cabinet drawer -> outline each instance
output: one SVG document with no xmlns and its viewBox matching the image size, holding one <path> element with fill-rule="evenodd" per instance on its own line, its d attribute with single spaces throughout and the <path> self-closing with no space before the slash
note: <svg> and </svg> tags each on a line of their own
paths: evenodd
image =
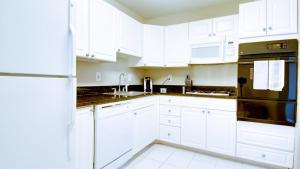
<svg viewBox="0 0 300 169">
<path fill-rule="evenodd" d="M 163 115 L 178 116 L 180 116 L 180 108 L 178 107 L 172 106 L 168 106 L 160 105 L 160 114 Z"/>
<path fill-rule="evenodd" d="M 180 128 L 176 127 L 167 126 L 163 125 L 160 125 L 160 139 L 164 141 L 170 142 L 178 144 L 180 144 Z"/>
<path fill-rule="evenodd" d="M 168 96 L 160 96 L 160 104 L 176 105 L 180 105 L 181 103 L 181 99 L 180 97 Z"/>
<path fill-rule="evenodd" d="M 238 122 L 237 133 L 237 141 L 240 143 L 262 146 L 268 148 L 273 148 L 286 151 L 294 151 L 294 137 L 295 129 L 292 127 L 267 124 L 261 124 L 246 122 Z"/>
<path fill-rule="evenodd" d="M 160 115 L 160 124 L 172 126 L 175 126 L 179 127 L 181 126 L 180 117 L 174 116 Z"/>
<path fill-rule="evenodd" d="M 283 167 L 292 168 L 293 166 L 293 154 L 287 152 L 274 150 L 266 148 L 257 147 L 244 144 L 237 144 L 237 156 L 241 158 L 242 158 L 259 162 L 267 163 L 268 164 L 275 165 Z"/>
</svg>

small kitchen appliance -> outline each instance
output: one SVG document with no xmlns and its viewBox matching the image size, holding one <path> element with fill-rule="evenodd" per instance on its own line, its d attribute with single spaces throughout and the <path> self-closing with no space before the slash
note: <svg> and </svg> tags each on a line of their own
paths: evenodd
<svg viewBox="0 0 300 169">
<path fill-rule="evenodd" d="M 153 92 L 153 88 L 152 79 L 149 77 L 144 77 L 144 92 L 148 92 L 152 93 Z"/>
</svg>

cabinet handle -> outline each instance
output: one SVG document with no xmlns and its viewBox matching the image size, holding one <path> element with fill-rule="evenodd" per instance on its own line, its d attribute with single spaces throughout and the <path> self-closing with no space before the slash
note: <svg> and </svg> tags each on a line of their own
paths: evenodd
<svg viewBox="0 0 300 169">
<path fill-rule="evenodd" d="M 169 99 L 168 102 L 171 102 L 171 99 Z"/>
<path fill-rule="evenodd" d="M 208 111 L 208 114 L 210 114 L 210 111 Z"/>
<path fill-rule="evenodd" d="M 216 36 L 215 32 L 214 34 L 213 32 L 213 36 Z"/>
<path fill-rule="evenodd" d="M 266 32 L 266 28 L 263 28 L 263 31 Z"/>
<path fill-rule="evenodd" d="M 271 25 L 270 27 L 268 27 L 269 30 L 273 30 L 272 29 Z"/>
<path fill-rule="evenodd" d="M 86 57 L 89 57 L 89 54 L 87 52 Z"/>
<path fill-rule="evenodd" d="M 134 114 L 135 115 L 137 115 L 136 111 Z"/>
<path fill-rule="evenodd" d="M 171 123 L 171 120 L 168 120 L 168 123 Z"/>
<path fill-rule="evenodd" d="M 168 132 L 168 136 L 171 136 L 170 132 L 169 134 Z"/>
<path fill-rule="evenodd" d="M 203 109 L 202 111 L 203 115 L 205 112 Z"/>
<path fill-rule="evenodd" d="M 168 112 L 170 113 L 171 111 L 169 108 Z"/>
<path fill-rule="evenodd" d="M 93 54 L 90 56 L 93 58 L 96 56 Z"/>
<path fill-rule="evenodd" d="M 211 35 L 213 34 L 209 34 L 209 37 L 213 36 Z"/>
<path fill-rule="evenodd" d="M 264 154 L 262 154 L 262 158 L 266 158 L 266 155 Z"/>
</svg>

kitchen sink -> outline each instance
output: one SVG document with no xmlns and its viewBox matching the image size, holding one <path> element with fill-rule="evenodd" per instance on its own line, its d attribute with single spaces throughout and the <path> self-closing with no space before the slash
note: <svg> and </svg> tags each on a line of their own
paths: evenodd
<svg viewBox="0 0 300 169">
<path fill-rule="evenodd" d="M 142 95 L 149 94 L 148 92 L 134 91 L 123 92 L 123 91 L 120 92 L 116 91 L 118 92 L 114 92 L 102 93 L 105 95 L 120 96 L 137 96 Z"/>
</svg>

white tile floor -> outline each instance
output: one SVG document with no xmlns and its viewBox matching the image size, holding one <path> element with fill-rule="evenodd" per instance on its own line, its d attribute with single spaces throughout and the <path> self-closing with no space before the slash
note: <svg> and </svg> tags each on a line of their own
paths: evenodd
<svg viewBox="0 0 300 169">
<path fill-rule="evenodd" d="M 155 144 L 147 150 L 124 167 L 124 169 L 267 169 L 265 168 L 258 167 L 236 162 L 227 160 L 197 153 L 180 149 L 178 149 L 171 147 L 159 144 Z"/>
</svg>

